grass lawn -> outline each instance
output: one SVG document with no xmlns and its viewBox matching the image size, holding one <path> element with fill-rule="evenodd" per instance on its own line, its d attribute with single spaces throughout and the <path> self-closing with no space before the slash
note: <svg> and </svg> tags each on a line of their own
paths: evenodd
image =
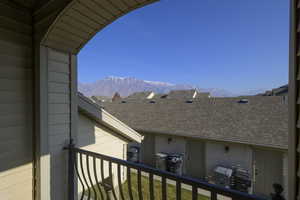
<svg viewBox="0 0 300 200">
<path fill-rule="evenodd" d="M 144 176 L 142 176 L 142 186 L 143 198 L 144 200 L 148 200 L 150 199 L 149 186 L 149 178 Z M 133 198 L 135 200 L 139 200 L 138 193 L 137 173 L 131 173 L 131 179 Z M 154 196 L 155 200 L 161 200 L 162 198 L 161 182 L 157 180 L 154 180 L 154 192 L 155 192 Z M 175 186 L 171 184 L 167 184 L 167 199 L 170 200 L 175 200 L 176 198 L 176 188 Z M 182 187 L 181 194 L 181 199 L 184 200 L 191 200 L 192 198 L 192 194 L 190 190 L 184 189 Z M 124 196 L 126 200 L 129 199 L 128 186 L 128 181 L 126 181 L 122 186 Z M 198 196 L 198 200 L 209 200 L 210 198 L 199 194 Z M 94 190 L 95 189 L 97 193 L 97 197 L 100 199 L 101 197 L 98 190 L 96 186 L 95 186 Z M 96 199 L 94 197 L 95 195 L 93 191 L 92 190 L 91 195 L 92 199 Z M 85 191 L 85 194 L 88 195 L 88 191 Z M 104 194 L 104 199 L 106 199 L 105 196 Z M 104 192 L 103 187 L 102 190 Z"/>
<path fill-rule="evenodd" d="M 149 181 L 148 177 L 146 177 L 142 176 L 142 184 L 143 198 L 146 200 L 150 199 L 149 188 Z M 138 192 L 137 175 L 133 172 L 131 176 L 132 187 L 132 191 L 134 200 L 138 200 Z M 154 193 L 155 200 L 161 200 L 162 193 L 161 186 L 161 182 L 157 180 L 154 180 L 154 189 L 155 195 Z M 176 189 L 175 185 L 167 184 L 167 199 L 170 200 L 175 200 L 176 198 Z M 182 198 L 180 199 L 185 200 L 190 200 L 192 199 L 192 195 L 191 191 L 182 188 L 181 192 Z M 125 199 L 129 199 L 128 188 L 127 180 L 123 185 L 123 188 Z M 209 198 L 202 195 L 198 195 L 198 200 L 209 200 Z"/>
</svg>

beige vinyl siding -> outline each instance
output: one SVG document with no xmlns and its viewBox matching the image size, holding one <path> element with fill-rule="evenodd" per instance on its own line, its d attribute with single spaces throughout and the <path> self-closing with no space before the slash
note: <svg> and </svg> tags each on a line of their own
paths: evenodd
<svg viewBox="0 0 300 200">
<path fill-rule="evenodd" d="M 0 170 L 0 200 L 13 200 L 17 199 L 28 200 L 32 200 L 33 192 L 33 119 L 32 115 L 33 91 L 32 76 L 33 72 L 31 26 L 30 17 L 29 13 L 24 12 L 0 3 L 0 81 Z"/>
<path fill-rule="evenodd" d="M 67 198 L 67 153 L 62 149 L 69 143 L 70 133 L 70 71 L 69 54 L 59 52 L 48 48 L 48 64 L 47 62 L 48 70 L 48 142 L 50 155 L 50 159 L 51 195 L 51 199 L 56 199 L 58 200 Z"/>
<path fill-rule="evenodd" d="M 79 124 L 77 140 L 78 138 L 78 146 L 83 149 L 94 152 L 110 156 L 121 159 L 126 159 L 126 152 L 128 141 L 120 137 L 115 133 L 109 129 L 89 118 L 83 114 L 80 113 L 78 119 L 78 126 Z M 113 164 L 113 177 L 114 185 L 117 186 L 117 166 Z M 104 175 L 105 179 L 109 175 L 108 168 L 108 163 L 104 161 Z M 122 178 L 123 182 L 125 180 L 123 168 L 122 169 Z M 100 169 L 98 173 L 99 182 L 101 181 Z M 98 170 L 100 167 L 100 163 L 98 160 L 97 164 Z M 92 160 L 90 160 L 90 166 L 93 166 Z M 81 185 L 78 192 L 82 191 Z M 84 156 L 83 163 L 87 162 L 86 161 Z M 87 167 L 84 166 L 85 172 Z M 95 183 L 94 179 L 91 180 Z M 91 171 L 92 175 L 94 173 Z"/>
</svg>

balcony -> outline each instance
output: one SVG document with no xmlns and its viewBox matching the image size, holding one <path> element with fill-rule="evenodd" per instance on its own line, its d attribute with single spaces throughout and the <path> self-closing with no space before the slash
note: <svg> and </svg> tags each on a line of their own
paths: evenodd
<svg viewBox="0 0 300 200">
<path fill-rule="evenodd" d="M 263 198 L 229 189 L 191 178 L 177 175 L 169 172 L 163 171 L 141 164 L 139 164 L 92 152 L 77 148 L 72 145 L 66 148 L 69 152 L 69 200 L 73 200 L 77 199 L 77 188 L 79 192 L 78 200 L 103 199 L 124 200 L 128 199 L 132 200 L 138 198 L 139 200 L 148 199 L 152 200 L 157 199 L 167 200 L 168 199 L 174 199 L 179 200 L 184 199 L 201 200 L 205 199 L 218 200 L 225 200 L 229 199 L 236 200 L 265 200 Z M 175 192 L 169 191 L 173 187 Z M 205 190 L 206 196 L 202 195 Z M 134 181 L 132 177 L 136 177 Z"/>
</svg>

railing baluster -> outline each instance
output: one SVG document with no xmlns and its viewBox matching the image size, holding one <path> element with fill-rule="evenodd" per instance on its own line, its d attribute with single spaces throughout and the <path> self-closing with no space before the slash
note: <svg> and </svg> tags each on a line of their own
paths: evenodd
<svg viewBox="0 0 300 200">
<path fill-rule="evenodd" d="M 126 161 L 100 154 L 76 148 L 68 147 L 67 149 L 73 152 L 73 159 L 78 160 L 77 162 L 70 159 L 68 164 L 71 168 L 73 162 L 74 170 L 70 169 L 69 179 L 77 176 L 81 185 L 82 185 L 83 192 L 80 199 L 91 199 L 91 193 L 93 196 L 93 190 L 98 196 L 100 192 L 101 199 L 105 198 L 109 200 L 113 198 L 112 195 L 109 191 L 115 188 L 111 188 L 109 182 L 106 183 L 104 176 L 104 162 L 109 162 L 109 176 L 112 178 L 114 172 L 112 167 L 117 164 L 118 182 L 120 193 L 120 200 L 126 200 L 122 186 L 121 166 L 125 166 L 127 169 L 128 195 L 127 199 L 133 200 L 133 189 L 132 175 L 131 173 L 132 169 L 137 170 L 137 180 L 138 198 L 141 200 L 145 197 L 143 193 L 142 177 L 142 173 L 145 172 L 149 174 L 149 200 L 155 200 L 155 185 L 154 176 L 161 176 L 161 188 L 162 194 L 160 199 L 165 200 L 168 198 L 167 192 L 168 188 L 167 181 L 168 179 L 176 181 L 176 200 L 181 200 L 182 184 L 192 185 L 192 200 L 196 200 L 198 197 L 198 187 L 211 192 L 211 200 L 217 200 L 217 194 L 234 199 L 245 200 L 266 200 L 266 199 L 234 190 L 228 189 L 221 186 L 215 185 L 202 181 L 188 177 L 181 176 L 144 165 Z M 100 160 L 101 170 L 101 181 L 98 180 L 97 167 L 96 162 L 98 158 Z M 91 177 L 91 168 L 90 157 L 93 157 L 93 169 L 96 177 Z M 94 185 L 92 181 L 96 181 L 99 192 L 97 190 L 96 185 Z M 101 193 L 104 187 L 105 192 Z M 114 194 L 114 198 L 116 198 L 117 194 Z M 86 162 L 82 161 L 86 158 Z M 69 155 L 72 156 L 71 152 Z"/>
<path fill-rule="evenodd" d="M 84 196 L 85 187 L 82 179 L 81 178 L 81 177 L 78 170 L 78 164 L 76 160 L 75 165 L 75 170 L 79 180 L 82 186 L 83 192 L 82 192 L 80 200 L 83 200 Z M 77 158 L 77 155 L 76 156 Z"/>
<path fill-rule="evenodd" d="M 110 181 L 111 186 L 114 199 L 117 200 L 117 197 L 115 192 L 113 180 L 112 169 L 112 163 L 113 162 L 109 161 L 109 175 L 111 182 Z"/>
<path fill-rule="evenodd" d="M 161 184 L 162 188 L 162 200 L 167 200 L 167 190 L 166 177 L 162 177 L 162 184 L 161 182 L 162 186 Z"/>
<path fill-rule="evenodd" d="M 138 170 L 138 186 L 139 200 L 143 200 L 142 184 L 142 181 L 141 170 Z"/>
<path fill-rule="evenodd" d="M 125 200 L 122 187 L 121 174 L 121 168 L 120 164 L 118 164 L 117 169 L 118 173 L 117 171 L 118 175 L 118 180 L 119 192 L 120 194 L 121 200 Z"/>
<path fill-rule="evenodd" d="M 180 181 L 176 181 L 176 200 L 181 200 L 181 182 Z"/>
<path fill-rule="evenodd" d="M 217 200 L 217 193 L 215 191 L 211 191 L 211 200 Z"/>
<path fill-rule="evenodd" d="M 93 157 L 93 166 L 95 178 L 97 186 L 98 189 L 100 194 L 101 200 L 105 200 L 104 199 L 102 191 L 98 177 L 96 167 L 96 159 L 97 158 Z"/>
<path fill-rule="evenodd" d="M 197 187 L 193 185 L 192 188 L 192 200 L 197 200 L 198 196 L 198 194 Z"/>
<path fill-rule="evenodd" d="M 108 189 L 104 182 L 104 160 L 102 159 L 100 160 L 101 168 L 101 174 L 102 184 L 104 188 L 104 190 L 106 194 L 106 199 L 109 200 L 110 200 L 110 196 L 108 192 Z"/>
<path fill-rule="evenodd" d="M 130 167 L 127 167 L 127 175 L 128 189 L 130 200 L 133 200 L 132 188 L 131 177 L 131 171 Z"/>
<path fill-rule="evenodd" d="M 87 187 L 88 193 L 88 200 L 90 199 L 91 195 L 91 193 L 89 185 L 85 176 L 84 168 L 83 167 L 82 155 L 83 154 L 79 153 L 80 161 L 81 170 L 83 178 L 84 181 Z M 85 192 L 84 190 L 83 192 Z"/>
<path fill-rule="evenodd" d="M 71 200 L 75 200 L 75 169 L 76 157 L 76 153 L 74 151 L 74 147 L 73 140 L 70 140 L 69 148 L 69 160 L 68 165 L 69 163 L 68 170 L 68 199 Z"/>
<path fill-rule="evenodd" d="M 90 172 L 89 157 L 90 156 L 86 155 L 86 160 L 87 170 L 88 178 L 90 182 L 92 189 L 95 195 L 94 199 L 95 198 L 97 200 L 98 198 L 97 192 L 96 191 L 94 187 L 94 184 L 91 177 Z"/>
<path fill-rule="evenodd" d="M 153 175 L 151 172 L 149 175 L 149 188 L 150 196 L 150 200 L 154 200 L 154 186 Z"/>
</svg>

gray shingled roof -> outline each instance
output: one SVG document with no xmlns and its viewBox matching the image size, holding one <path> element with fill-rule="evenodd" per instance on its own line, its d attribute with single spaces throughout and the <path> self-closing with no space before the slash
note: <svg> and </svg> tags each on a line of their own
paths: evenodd
<svg viewBox="0 0 300 200">
<path fill-rule="evenodd" d="M 196 92 L 198 92 L 194 89 L 190 89 L 192 90 L 171 90 L 168 95 L 167 98 L 170 99 L 191 99 L 195 97 L 193 97 L 195 93 Z"/>
<path fill-rule="evenodd" d="M 209 98 L 210 97 L 210 93 L 208 92 L 198 92 L 195 98 Z"/>
<path fill-rule="evenodd" d="M 137 99 L 141 100 L 143 99 L 147 99 L 148 96 L 152 93 L 154 92 L 150 91 L 144 91 L 142 92 L 136 92 L 132 94 L 125 98 L 123 99 Z"/>
<path fill-rule="evenodd" d="M 111 97 L 103 96 L 92 96 L 91 99 L 95 101 L 100 101 L 101 102 L 106 101 L 110 101 L 113 99 Z"/>
<path fill-rule="evenodd" d="M 257 95 L 260 96 L 287 96 L 288 94 L 288 84 L 287 84 L 285 85 L 284 85 L 280 87 L 270 90 L 272 91 L 267 91 L 263 93 Z"/>
<path fill-rule="evenodd" d="M 239 98 L 206 98 L 194 99 L 192 103 L 188 103 L 184 100 L 176 100 L 172 99 L 166 100 L 154 100 L 140 101 L 129 101 L 125 103 L 119 102 L 102 104 L 109 112 L 136 130 L 143 132 L 167 134 L 206 139 L 222 141 L 226 141 L 251 144 L 256 145 L 287 149 L 288 137 L 288 112 L 287 103 L 283 101 L 283 98 L 274 96 L 270 97 L 254 96 L 256 97 L 247 97 L 250 103 L 238 103 Z"/>
</svg>

